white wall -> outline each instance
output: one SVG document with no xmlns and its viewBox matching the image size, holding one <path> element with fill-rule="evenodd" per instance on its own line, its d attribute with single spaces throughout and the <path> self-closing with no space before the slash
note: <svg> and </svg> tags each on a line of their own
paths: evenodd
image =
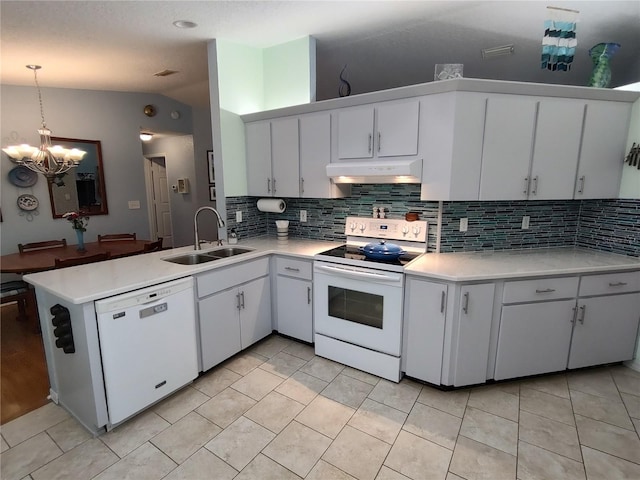
<svg viewBox="0 0 640 480">
<path fill-rule="evenodd" d="M 159 131 L 172 131 L 187 134 L 192 132 L 192 118 L 191 107 L 163 96 L 154 94 L 65 89 L 43 88 L 42 92 L 46 122 L 54 136 L 101 141 L 109 215 L 92 216 L 85 237 L 87 241 L 96 241 L 98 233 L 117 232 L 136 232 L 139 238 L 150 238 L 148 221 L 142 150 L 139 133 L 141 127 Z M 74 232 L 66 220 L 52 218 L 46 179 L 40 175 L 37 183 L 31 188 L 19 188 L 8 182 L 7 173 L 15 166 L 3 152 L 0 161 L 0 193 L 3 221 L 1 225 L 1 254 L 16 252 L 18 243 L 64 238 L 70 243 L 76 243 Z M 37 130 L 41 124 L 36 87 L 0 85 L 1 123 L 0 136 L 3 146 L 8 144 L 13 131 L 22 140 L 33 145 L 39 145 Z M 39 214 L 28 222 L 15 204 L 17 197 L 25 193 L 34 194 L 40 201 Z M 143 109 L 146 104 L 155 104 L 158 114 L 154 117 L 144 116 Z M 128 200 L 140 200 L 141 209 L 128 210 Z M 176 109 L 182 113 L 180 120 L 171 120 L 169 113 Z"/>
</svg>

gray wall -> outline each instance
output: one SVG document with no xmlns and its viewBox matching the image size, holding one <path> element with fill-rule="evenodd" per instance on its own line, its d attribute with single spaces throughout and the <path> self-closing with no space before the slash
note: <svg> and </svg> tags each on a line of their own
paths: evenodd
<svg viewBox="0 0 640 480">
<path fill-rule="evenodd" d="M 154 94 L 44 88 L 42 92 L 46 122 L 54 136 L 101 141 L 109 215 L 92 216 L 85 236 L 86 241 L 96 241 L 98 233 L 115 232 L 136 232 L 140 238 L 150 238 L 149 233 L 142 150 L 139 133 L 141 127 L 159 131 L 170 131 L 186 134 L 192 133 L 192 118 L 191 107 L 163 96 Z M 8 181 L 7 174 L 15 166 L 3 152 L 0 162 L 1 176 L 0 182 L 3 222 L 1 226 L 1 254 L 17 252 L 17 244 L 65 237 L 69 243 L 76 243 L 74 232 L 66 220 L 52 218 L 46 179 L 40 175 L 37 184 L 28 188 L 18 188 Z M 17 136 L 20 143 L 40 144 L 37 130 L 41 124 L 36 87 L 1 85 L 1 140 L 3 148 L 11 142 L 11 138 Z M 16 205 L 17 196 L 25 193 L 33 194 L 40 200 L 40 206 L 32 221 L 27 221 Z M 144 116 L 143 109 L 146 104 L 155 104 L 158 114 L 154 117 Z M 128 200 L 140 200 L 141 209 L 128 210 Z M 172 110 L 181 111 L 181 119 L 173 120 L 169 115 Z"/>
</svg>

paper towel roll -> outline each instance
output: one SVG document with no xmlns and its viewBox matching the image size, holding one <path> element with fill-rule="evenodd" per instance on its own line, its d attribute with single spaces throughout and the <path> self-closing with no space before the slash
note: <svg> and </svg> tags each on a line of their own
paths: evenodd
<svg viewBox="0 0 640 480">
<path fill-rule="evenodd" d="M 257 206 L 258 210 L 263 212 L 282 213 L 286 210 L 286 204 L 283 199 L 267 198 L 262 198 L 257 201 Z"/>
</svg>

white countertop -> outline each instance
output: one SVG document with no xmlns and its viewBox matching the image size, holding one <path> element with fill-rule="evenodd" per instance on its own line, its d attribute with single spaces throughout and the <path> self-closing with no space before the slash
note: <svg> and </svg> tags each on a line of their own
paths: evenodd
<svg viewBox="0 0 640 480">
<path fill-rule="evenodd" d="M 51 293 L 60 298 L 75 304 L 80 304 L 100 299 L 200 273 L 271 254 L 278 254 L 310 258 L 315 254 L 335 246 L 336 242 L 319 241 L 299 239 L 290 239 L 285 243 L 279 242 L 273 237 L 257 237 L 240 241 L 236 246 L 254 248 L 253 252 L 197 265 L 181 265 L 165 261 L 161 259 L 194 252 L 193 246 L 184 247 L 78 266 L 25 275 L 24 280 Z M 209 246 L 202 245 L 202 252 L 219 248 L 214 244 Z"/>
<path fill-rule="evenodd" d="M 450 281 L 469 281 L 577 274 L 640 269 L 640 258 L 575 247 L 550 248 L 460 253 L 426 253 L 405 267 L 405 273 Z"/>
</svg>

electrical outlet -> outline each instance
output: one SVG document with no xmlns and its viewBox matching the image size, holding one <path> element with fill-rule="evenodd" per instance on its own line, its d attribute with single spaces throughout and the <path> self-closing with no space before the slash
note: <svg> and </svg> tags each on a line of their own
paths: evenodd
<svg viewBox="0 0 640 480">
<path fill-rule="evenodd" d="M 307 211 L 305 210 L 300 210 L 300 222 L 307 222 Z"/>
<path fill-rule="evenodd" d="M 521 228 L 524 229 L 529 229 L 530 220 L 530 216 L 524 216 L 523 215 Z"/>
<path fill-rule="evenodd" d="M 236 211 L 236 222 L 238 223 L 242 222 L 242 211 Z"/>
<path fill-rule="evenodd" d="M 468 218 L 465 217 L 460 219 L 459 231 L 462 232 L 466 232 L 468 229 Z"/>
</svg>

